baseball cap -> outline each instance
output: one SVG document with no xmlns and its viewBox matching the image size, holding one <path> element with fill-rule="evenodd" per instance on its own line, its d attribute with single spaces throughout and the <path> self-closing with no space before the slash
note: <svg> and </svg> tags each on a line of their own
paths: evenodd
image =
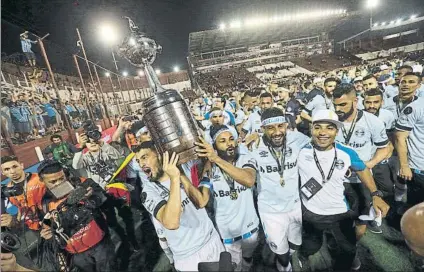
<svg viewBox="0 0 424 272">
<path fill-rule="evenodd" d="M 333 111 L 325 109 L 321 110 L 318 110 L 313 112 L 312 119 L 312 123 L 319 122 L 328 122 L 333 124 L 336 125 L 337 128 L 340 129 L 342 125 L 342 122 L 339 121 L 337 114 Z"/>
</svg>

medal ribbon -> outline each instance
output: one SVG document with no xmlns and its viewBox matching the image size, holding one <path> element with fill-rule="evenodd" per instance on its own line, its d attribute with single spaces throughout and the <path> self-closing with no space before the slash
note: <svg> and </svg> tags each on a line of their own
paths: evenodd
<svg viewBox="0 0 424 272">
<path fill-rule="evenodd" d="M 272 148 L 270 144 L 268 144 L 268 148 L 272 156 L 277 163 L 278 167 L 278 171 L 280 176 L 280 185 L 283 186 L 284 186 L 284 181 L 283 177 L 284 173 L 285 155 L 286 147 L 286 142 L 285 139 L 281 150 L 281 156 L 278 156 L 277 152 Z"/>
<path fill-rule="evenodd" d="M 318 158 L 316 154 L 315 148 L 313 148 L 313 154 L 316 165 L 322 177 L 323 183 L 325 183 L 329 181 L 334 171 L 336 165 L 337 159 L 337 152 L 336 147 L 334 147 L 335 153 L 332 165 L 328 174 L 326 178 L 325 175 L 325 174 L 319 162 Z"/>
<path fill-rule="evenodd" d="M 348 132 L 346 132 L 344 125 L 341 126 L 342 132 L 345 140 L 345 144 L 348 145 L 353 133 L 354 129 L 355 129 L 358 117 L 358 112 L 357 112 Z"/>
</svg>

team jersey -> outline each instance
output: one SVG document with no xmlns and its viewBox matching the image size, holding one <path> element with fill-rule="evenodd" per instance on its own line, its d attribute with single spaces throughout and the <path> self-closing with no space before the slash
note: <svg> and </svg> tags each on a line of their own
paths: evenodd
<svg viewBox="0 0 424 272">
<path fill-rule="evenodd" d="M 424 85 L 422 82 L 420 86 L 417 90 L 416 92 L 416 96 L 418 97 L 424 97 Z"/>
<path fill-rule="evenodd" d="M 357 95 L 357 109 L 360 110 L 364 110 L 364 99 L 362 95 Z"/>
<path fill-rule="evenodd" d="M 386 133 L 386 129 L 384 123 L 376 116 L 370 113 L 363 111 L 357 110 L 357 120 L 355 126 L 352 128 L 353 123 L 343 122 L 343 124 L 346 134 L 347 134 L 351 131 L 350 139 L 344 138 L 348 135 L 344 135 L 343 131 L 344 130 L 340 129 L 336 137 L 336 141 L 347 145 L 351 147 L 358 153 L 360 158 L 364 161 L 369 161 L 374 156 L 373 147 L 374 145 L 378 148 L 386 147 L 389 141 Z"/>
<path fill-rule="evenodd" d="M 307 103 L 303 111 L 309 115 L 311 117 L 316 110 L 324 109 L 328 109 L 334 111 L 334 106 L 331 99 L 328 99 L 325 94 L 321 94 L 323 95 L 316 95 L 311 101 Z"/>
<path fill-rule="evenodd" d="M 337 150 L 337 158 L 334 169 L 330 179 L 324 183 L 321 173 L 315 161 L 313 154 L 313 148 L 311 144 L 308 145 L 301 150 L 299 155 L 298 162 L 301 192 L 304 185 L 313 178 L 323 187 L 318 192 L 309 199 L 302 193 L 301 194 L 302 202 L 306 209 L 316 214 L 323 215 L 328 215 L 341 214 L 347 212 L 349 208 L 344 195 L 345 188 L 343 184 L 346 180 L 345 176 L 349 168 L 354 171 L 363 171 L 366 167 L 364 163 L 353 149 L 336 142 L 335 147 Z M 324 174 L 327 178 L 335 157 L 335 148 L 327 151 L 315 150 L 317 158 Z"/>
<path fill-rule="evenodd" d="M 408 153 L 409 167 L 413 169 L 424 170 L 424 98 L 419 98 L 409 104 L 402 112 L 399 118 L 396 123 L 396 129 L 400 131 L 409 131 L 409 136 L 407 140 Z"/>
<path fill-rule="evenodd" d="M 222 239 L 231 239 L 247 233 L 251 231 L 259 225 L 259 220 L 254 206 L 252 189 L 242 185 L 235 181 L 232 185 L 237 194 L 237 198 L 235 200 L 231 194 L 231 187 L 227 182 L 221 170 L 218 166 L 214 165 L 211 171 L 210 177 L 210 181 L 212 184 L 214 200 L 215 222 Z M 246 150 L 240 149 L 239 157 L 234 167 L 243 168 L 249 168 L 257 171 L 257 164 L 255 160 Z M 229 176 L 229 182 L 233 181 Z"/>
<path fill-rule="evenodd" d="M 261 138 L 258 146 L 254 145 L 252 155 L 258 163 L 259 172 L 258 189 L 258 206 L 261 211 L 272 213 L 278 213 L 291 211 L 299 200 L 298 181 L 298 176 L 297 157 L 302 147 L 309 143 L 310 139 L 300 132 L 287 130 L 286 137 L 285 157 L 283 179 L 284 177 L 284 185 L 280 185 L 280 180 L 279 167 L 271 152 L 269 147 L 264 142 L 264 137 Z"/>
<path fill-rule="evenodd" d="M 243 110 L 244 109 L 240 109 L 236 111 L 235 116 L 235 124 L 236 126 L 242 124 L 247 118 Z"/>
<path fill-rule="evenodd" d="M 412 102 L 418 99 L 418 95 L 413 97 L 411 102 L 407 103 L 402 103 L 399 98 L 399 96 L 395 96 L 390 100 L 392 105 L 389 109 L 393 114 L 396 120 L 398 119 L 404 109 Z"/>
<path fill-rule="evenodd" d="M 183 188 L 180 189 L 181 197 L 181 206 L 182 210 L 179 228 L 175 230 L 166 229 L 161 223 L 170 248 L 174 255 L 175 259 L 183 259 L 191 256 L 200 250 L 203 246 L 207 244 L 211 237 L 214 231 L 213 225 L 207 214 L 205 209 L 197 209 L 187 196 Z M 144 186 L 141 198 L 143 204 L 147 211 L 153 215 L 155 219 L 160 208 L 167 204 L 169 198 L 170 188 L 170 180 L 162 182 L 147 182 L 143 184 Z"/>
<path fill-rule="evenodd" d="M 258 133 L 262 131 L 261 128 L 261 115 L 260 111 L 253 111 L 249 116 L 242 129 L 248 134 L 255 133 L 253 132 L 258 132 Z"/>
<path fill-rule="evenodd" d="M 386 109 L 381 108 L 377 113 L 376 116 L 384 123 L 386 130 L 386 131 L 390 131 L 394 129 L 395 125 L 395 118 L 392 112 Z"/>
</svg>

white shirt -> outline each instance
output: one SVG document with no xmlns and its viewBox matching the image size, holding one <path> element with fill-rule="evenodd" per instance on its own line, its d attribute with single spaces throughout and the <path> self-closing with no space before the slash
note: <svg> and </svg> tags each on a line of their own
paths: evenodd
<svg viewBox="0 0 424 272">
<path fill-rule="evenodd" d="M 221 169 L 218 166 L 214 165 L 211 172 L 210 181 L 213 185 L 214 205 L 216 224 L 217 227 L 222 239 L 231 239 L 247 233 L 251 231 L 259 225 L 259 220 L 254 206 L 252 189 L 242 185 L 235 181 L 234 182 L 234 188 L 239 196 L 233 201 L 230 196 L 230 187 L 225 179 Z M 235 166 L 239 168 L 249 168 L 257 170 L 257 165 L 255 159 L 243 149 L 239 149 L 240 154 Z"/>
<path fill-rule="evenodd" d="M 311 100 L 311 101 L 306 104 L 304 110 L 302 110 L 310 116 L 312 116 L 315 111 L 317 110 L 324 109 L 328 109 L 334 111 L 335 111 L 334 106 L 331 99 L 328 99 L 325 94 L 321 95 L 321 94 L 317 95 Z"/>
<path fill-rule="evenodd" d="M 329 181 L 324 184 L 322 176 L 313 157 L 313 147 L 309 144 L 300 151 L 298 161 L 301 189 L 312 177 L 323 187 L 313 196 L 309 200 L 301 193 L 302 202 L 306 209 L 316 214 L 323 215 L 328 215 L 341 214 L 347 212 L 349 208 L 344 195 L 345 188 L 343 184 L 346 181 L 345 174 L 350 167 L 353 171 L 363 171 L 366 167 L 364 163 L 353 149 L 342 144 L 336 143 L 337 155 L 337 159 L 334 170 Z M 321 151 L 315 150 L 318 160 L 326 178 L 327 178 L 334 160 L 335 152 L 334 148 L 327 151 Z"/>
<path fill-rule="evenodd" d="M 297 157 L 302 147 L 309 143 L 310 139 L 300 132 L 287 130 L 286 139 L 284 170 L 283 176 L 285 185 L 283 187 L 280 183 L 280 176 L 277 162 L 272 156 L 268 147 L 264 142 L 262 137 L 258 146 L 255 150 L 252 151 L 252 155 L 258 163 L 259 176 L 258 185 L 258 206 L 261 211 L 272 213 L 278 213 L 291 211 L 299 200 L 298 181 L 298 174 Z M 254 143 L 254 148 L 256 147 Z"/>
<path fill-rule="evenodd" d="M 249 116 L 242 129 L 248 133 L 246 134 L 252 134 L 250 133 L 258 132 L 258 133 L 262 132 L 261 125 L 261 115 L 259 111 L 253 111 Z"/>
<path fill-rule="evenodd" d="M 399 118 L 396 123 L 396 129 L 400 131 L 409 131 L 409 136 L 407 140 L 408 154 L 409 167 L 413 169 L 420 170 L 424 170 L 424 98 L 418 98 L 418 99 L 410 103 L 402 112 Z"/>
<path fill-rule="evenodd" d="M 185 193 L 184 189 L 180 189 L 181 197 L 181 206 L 183 210 L 181 215 L 179 228 L 175 230 L 171 230 L 167 229 L 161 224 L 164 230 L 167 241 L 175 259 L 183 259 L 191 256 L 197 252 L 208 243 L 214 231 L 213 223 L 212 223 L 207 214 L 205 209 L 197 209 Z M 169 198 L 170 180 L 158 183 L 152 182 L 147 182 L 143 184 L 144 186 L 141 196 L 142 203 L 148 212 L 156 218 L 158 210 L 166 204 Z"/>
</svg>

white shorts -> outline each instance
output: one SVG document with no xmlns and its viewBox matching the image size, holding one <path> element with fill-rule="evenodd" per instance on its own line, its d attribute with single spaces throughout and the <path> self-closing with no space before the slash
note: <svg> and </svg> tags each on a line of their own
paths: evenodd
<svg viewBox="0 0 424 272">
<path fill-rule="evenodd" d="M 279 214 L 274 213 L 270 213 L 262 212 L 259 208 L 259 212 L 262 224 L 267 241 L 270 248 L 274 253 L 279 255 L 287 253 L 290 249 L 289 244 L 290 243 L 296 246 L 300 246 L 302 242 L 302 213 L 300 200 L 296 205 L 293 210 L 288 212 Z"/>
<path fill-rule="evenodd" d="M 236 264 L 237 266 L 236 271 L 241 271 L 242 262 L 242 258 L 244 257 L 248 258 L 252 257 L 253 253 L 256 248 L 258 244 L 258 232 L 254 233 L 251 237 L 237 241 L 231 244 L 224 244 L 226 251 L 230 253 L 232 258 L 232 262 Z"/>
<path fill-rule="evenodd" d="M 174 257 L 174 266 L 177 271 L 198 271 L 198 264 L 201 262 L 219 262 L 220 257 L 220 253 L 226 251 L 222 243 L 219 235 L 215 229 L 209 241 L 197 252 L 191 256 L 183 259 L 178 259 Z"/>
</svg>

